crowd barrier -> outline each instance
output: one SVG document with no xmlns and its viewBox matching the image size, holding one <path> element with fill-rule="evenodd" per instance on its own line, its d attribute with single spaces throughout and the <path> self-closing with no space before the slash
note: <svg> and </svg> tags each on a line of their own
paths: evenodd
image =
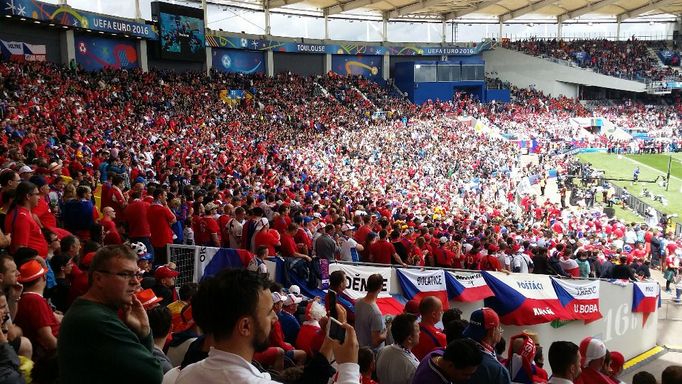
<svg viewBox="0 0 682 384">
<path fill-rule="evenodd" d="M 594 303 L 602 317 L 595 320 L 584 320 L 554 321 L 531 325 L 504 325 L 504 336 L 507 338 L 523 330 L 531 330 L 539 335 L 540 343 L 546 347 L 556 340 L 566 340 L 578 343 L 585 337 L 590 336 L 603 340 L 609 350 L 620 351 L 628 360 L 656 346 L 660 299 L 660 287 L 657 283 L 635 284 L 619 281 L 570 279 L 558 281 L 565 284 L 583 285 L 583 293 L 594 295 Z M 450 280 L 454 277 L 470 288 L 489 288 L 495 291 L 495 297 L 486 300 L 486 306 L 497 300 L 505 305 L 518 300 L 519 293 L 528 293 L 524 299 L 530 301 L 539 301 L 543 298 L 554 297 L 564 301 L 557 290 L 555 280 L 547 275 L 486 273 L 487 278 L 493 277 L 521 287 L 514 292 L 489 285 L 490 280 L 483 281 L 480 272 L 430 268 L 397 268 L 387 265 L 339 263 L 331 263 L 329 271 L 344 269 L 349 277 L 349 289 L 356 292 L 364 288 L 363 279 L 373 273 L 380 273 L 385 276 L 384 297 L 390 297 L 402 302 L 415 295 L 414 288 L 420 282 L 434 286 L 444 283 L 439 279 L 445 276 Z M 237 260 L 236 251 L 218 248 L 178 245 L 169 245 L 170 260 L 176 263 L 180 275 L 177 280 L 177 285 L 192 281 L 199 282 L 204 271 L 216 254 L 221 253 L 223 257 L 229 250 Z M 472 311 L 483 306 L 485 301 L 475 294 L 469 297 L 472 301 L 461 301 L 463 296 L 451 297 L 448 305 L 463 310 L 463 318 L 467 319 Z M 266 262 L 272 279 L 281 279 L 283 263 L 270 260 Z M 648 303 L 648 313 L 641 312 L 643 305 L 639 305 L 644 289 L 654 291 L 654 287 L 656 292 Z M 513 320 L 518 324 L 524 324 L 524 314 Z M 537 315 L 545 314 L 543 309 L 530 308 Z M 502 320 L 508 322 L 509 316 L 502 315 Z M 236 260 L 233 266 L 240 267 L 240 261 Z"/>
<path fill-rule="evenodd" d="M 647 218 L 647 212 L 650 208 L 655 210 L 658 218 L 660 220 L 664 213 L 653 207 L 636 196 L 633 195 L 618 185 L 612 184 L 615 191 L 615 195 L 629 207 L 643 218 Z M 682 233 L 682 224 L 675 222 L 669 222 L 669 226 L 673 225 L 673 228 L 667 228 L 666 232 L 672 229 L 675 236 L 680 236 Z"/>
</svg>

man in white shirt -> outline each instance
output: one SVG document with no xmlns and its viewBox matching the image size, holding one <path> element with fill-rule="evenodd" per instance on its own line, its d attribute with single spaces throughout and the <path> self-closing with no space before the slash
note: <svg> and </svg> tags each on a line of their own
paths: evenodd
<svg viewBox="0 0 682 384">
<path fill-rule="evenodd" d="M 241 248 L 242 237 L 242 233 L 245 215 L 245 211 L 243 207 L 238 207 L 234 210 L 235 216 L 227 222 L 227 231 L 229 238 L 229 247 L 233 249 Z"/>
<path fill-rule="evenodd" d="M 342 236 L 341 239 L 341 248 L 340 252 L 341 260 L 351 262 L 359 262 L 360 258 L 358 252 L 362 252 L 364 249 L 364 247 L 355 241 L 352 236 L 355 229 L 354 225 L 348 224 L 344 224 L 341 229 Z"/>
<path fill-rule="evenodd" d="M 574 343 L 566 341 L 556 341 L 551 344 L 548 353 L 548 358 L 553 375 L 547 383 L 554 384 L 572 384 L 577 377 L 581 375 L 581 368 L 580 364 L 581 358 L 579 347 Z"/>
<path fill-rule="evenodd" d="M 215 277 L 204 281 L 192 300 L 193 318 L 199 327 L 213 338 L 213 343 L 206 359 L 188 366 L 180 372 L 175 384 L 219 384 L 270 384 L 275 383 L 268 372 L 261 372 L 251 364 L 254 353 L 265 350 L 269 345 L 269 335 L 276 315 L 273 309 L 273 301 L 270 289 L 270 282 L 261 275 L 253 271 L 233 269 L 224 271 Z M 328 365 L 331 353 L 323 353 L 332 349 L 338 368 L 335 382 L 339 384 L 357 384 L 360 379 L 359 367 L 357 363 L 358 353 L 358 344 L 354 329 L 349 325 L 343 324 L 346 332 L 345 341 L 342 345 L 328 338 L 324 341 L 321 351 L 325 358 L 324 363 Z M 313 372 L 306 372 L 311 382 L 326 383 L 330 377 L 321 377 L 323 369 Z"/>
<path fill-rule="evenodd" d="M 419 361 L 411 350 L 419 341 L 420 331 L 416 315 L 405 313 L 397 316 L 393 319 L 391 327 L 391 333 L 395 343 L 384 348 L 379 352 L 376 365 L 376 373 L 380 383 L 385 384 L 411 384 L 416 369 L 419 365 Z"/>
</svg>

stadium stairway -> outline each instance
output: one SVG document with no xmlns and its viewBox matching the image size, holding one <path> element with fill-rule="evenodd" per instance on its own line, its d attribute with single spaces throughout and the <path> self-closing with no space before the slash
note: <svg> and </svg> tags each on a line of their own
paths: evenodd
<svg viewBox="0 0 682 384">
<path fill-rule="evenodd" d="M 656 61 L 660 67 L 665 67 L 664 63 L 661 60 L 661 59 L 654 48 L 650 47 L 647 48 L 648 56 Z"/>
<path fill-rule="evenodd" d="M 371 104 L 374 109 L 378 109 L 377 108 L 374 102 L 367 97 L 361 90 L 354 86 L 352 86 L 353 91 L 354 90 L 363 97 L 363 99 L 367 101 Z"/>
</svg>

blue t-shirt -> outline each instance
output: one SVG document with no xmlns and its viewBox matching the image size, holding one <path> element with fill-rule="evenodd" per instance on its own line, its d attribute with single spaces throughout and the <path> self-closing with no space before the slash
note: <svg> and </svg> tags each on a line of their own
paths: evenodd
<svg viewBox="0 0 682 384">
<path fill-rule="evenodd" d="M 295 342 L 300 329 L 300 325 L 297 319 L 293 315 L 283 310 L 278 314 L 278 316 L 284 336 L 285 341 L 293 345 Z"/>
</svg>

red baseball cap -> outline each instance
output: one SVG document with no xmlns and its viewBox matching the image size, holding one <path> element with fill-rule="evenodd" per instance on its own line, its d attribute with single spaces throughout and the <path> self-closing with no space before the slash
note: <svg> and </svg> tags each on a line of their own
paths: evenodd
<svg viewBox="0 0 682 384">
<path fill-rule="evenodd" d="M 483 340 L 488 330 L 492 329 L 500 325 L 500 320 L 498 314 L 491 308 L 485 307 L 473 311 L 470 317 L 469 324 L 464 330 L 463 335 L 477 341 Z"/>
<path fill-rule="evenodd" d="M 157 297 L 152 289 L 148 287 L 148 289 L 143 290 L 136 293 L 137 298 L 139 299 L 145 309 L 150 309 L 154 307 L 164 299 Z"/>
<path fill-rule="evenodd" d="M 179 274 L 179 272 L 175 270 L 171 269 L 166 266 L 160 266 L 155 270 L 154 275 L 155 278 L 160 279 L 172 277 L 177 277 Z"/>
</svg>

